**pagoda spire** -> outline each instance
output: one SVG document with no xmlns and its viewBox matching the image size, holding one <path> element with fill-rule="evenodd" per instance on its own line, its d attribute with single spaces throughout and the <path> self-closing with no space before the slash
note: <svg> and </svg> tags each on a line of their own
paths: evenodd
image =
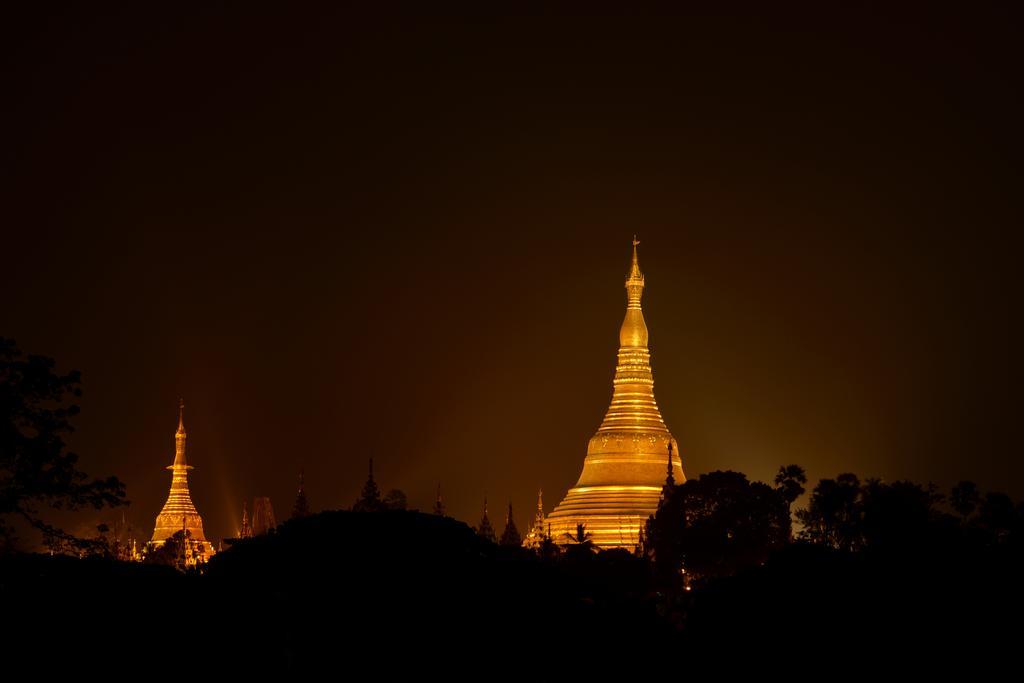
<svg viewBox="0 0 1024 683">
<path fill-rule="evenodd" d="M 483 515 L 479 526 L 477 529 L 477 534 L 492 543 L 496 541 L 495 533 L 488 516 L 488 510 L 486 494 L 484 498 Z"/>
<path fill-rule="evenodd" d="M 625 285 L 627 300 L 625 316 L 620 327 L 618 359 L 613 385 L 613 395 L 611 403 L 598 431 L 603 432 L 627 431 L 633 433 L 640 431 L 653 431 L 664 437 L 670 435 L 654 399 L 653 386 L 654 382 L 648 346 L 649 335 L 642 309 L 641 302 L 645 286 L 645 278 L 639 266 L 637 248 L 640 242 L 634 237 L 632 244 L 632 261 Z"/>
<path fill-rule="evenodd" d="M 539 488 L 538 493 L 537 506 L 534 518 L 523 542 L 524 547 L 536 549 L 540 547 L 543 542 L 545 535 L 545 520 L 543 506 L 542 490 Z"/>
<path fill-rule="evenodd" d="M 662 502 L 668 499 L 675 487 L 673 460 L 673 445 L 670 440 L 667 447 L 668 453 L 667 473 L 661 496 Z"/>
<path fill-rule="evenodd" d="M 353 506 L 353 511 L 366 512 L 375 512 L 381 510 L 383 506 L 382 504 L 380 490 L 374 479 L 373 472 L 373 459 L 369 458 L 368 478 L 362 490 L 360 497 Z"/>
<path fill-rule="evenodd" d="M 184 425 L 183 419 L 184 403 L 184 399 L 179 399 L 179 421 L 177 429 L 175 433 L 175 456 L 174 463 L 166 469 L 173 469 L 177 467 L 188 467 L 186 459 L 186 444 L 187 434 Z"/>
<path fill-rule="evenodd" d="M 639 281 L 642 287 L 643 281 L 643 275 L 639 268 L 637 248 L 640 243 L 635 234 L 634 234 L 632 242 L 633 249 L 632 254 L 632 261 L 629 275 L 629 279 L 634 279 Z"/>
<path fill-rule="evenodd" d="M 505 528 L 500 539 L 500 544 L 504 546 L 518 547 L 522 544 L 522 540 L 514 521 L 511 501 L 509 501 L 505 524 Z"/>
</svg>

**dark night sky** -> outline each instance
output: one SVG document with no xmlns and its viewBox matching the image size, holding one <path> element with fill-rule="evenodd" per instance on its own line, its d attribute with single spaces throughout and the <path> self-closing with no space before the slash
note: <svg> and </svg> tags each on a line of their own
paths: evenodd
<svg viewBox="0 0 1024 683">
<path fill-rule="evenodd" d="M 269 494 L 280 519 L 289 512 L 300 467 L 314 509 L 351 505 L 373 455 L 382 488 L 403 488 L 414 506 L 427 509 L 439 479 L 454 516 L 476 523 L 485 490 L 500 529 L 503 503 L 512 498 L 522 529 L 542 485 L 549 510 L 577 479 L 586 447 L 610 397 L 631 236 L 639 234 L 657 395 L 664 417 L 681 444 L 688 475 L 732 467 L 764 480 L 782 463 L 801 462 L 814 480 L 842 472 L 952 484 L 961 477 L 1024 496 L 1020 424 L 1019 228 L 1021 106 L 1017 48 L 1021 23 L 1000 9 L 948 12 L 931 5 L 895 13 L 883 3 L 829 11 L 794 5 L 782 12 L 669 14 L 587 6 L 587 12 L 522 9 L 500 16 L 475 9 L 378 13 L 273 11 L 241 3 L 187 11 L 166 5 L 111 15 L 86 6 L 56 15 L 8 16 L 3 23 L 3 208 L 0 333 L 83 374 L 85 395 L 73 445 L 91 475 L 117 474 L 128 483 L 133 521 L 148 533 L 167 492 L 178 396 L 185 397 L 193 496 L 213 539 L 234 532 L 243 498 Z"/>
</svg>

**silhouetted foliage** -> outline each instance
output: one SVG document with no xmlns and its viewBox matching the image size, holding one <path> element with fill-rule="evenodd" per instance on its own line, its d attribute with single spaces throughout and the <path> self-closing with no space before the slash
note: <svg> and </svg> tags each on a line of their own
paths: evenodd
<svg viewBox="0 0 1024 683">
<path fill-rule="evenodd" d="M 581 522 L 576 525 L 575 533 L 568 531 L 565 535 L 568 541 L 572 544 L 587 550 L 594 550 L 595 548 L 592 539 L 592 533 L 586 530 L 586 524 Z"/>
<path fill-rule="evenodd" d="M 807 481 L 806 474 L 803 468 L 798 465 L 792 464 L 780 467 L 774 481 L 777 489 L 787 504 L 791 506 L 793 502 L 799 498 L 805 491 L 804 485 Z"/>
<path fill-rule="evenodd" d="M 742 642 L 747 653 L 773 654 L 792 646 L 793 633 L 798 634 L 801 651 L 835 660 L 849 655 L 849 644 L 904 661 L 935 662 L 935 652 L 942 652 L 941 662 L 977 665 L 1016 651 L 1017 630 L 1003 626 L 1003 615 L 1016 614 L 1024 607 L 1024 591 L 1018 578 L 1024 570 L 1024 546 L 1021 542 L 1021 507 L 1002 493 L 988 493 L 982 498 L 973 485 L 957 484 L 950 496 L 960 519 L 941 510 L 942 496 L 932 487 L 905 481 L 885 482 L 873 478 L 863 483 L 849 474 L 821 481 L 812 493 L 803 543 L 792 544 L 775 553 L 767 563 L 705 587 L 684 607 L 687 647 L 707 657 Z M 976 517 L 966 523 L 978 499 L 983 500 Z"/>
<path fill-rule="evenodd" d="M 655 564 L 659 581 L 666 585 L 676 585 L 683 569 L 692 581 L 730 575 L 742 569 L 763 563 L 772 551 L 785 544 L 790 534 L 790 521 L 787 501 L 779 491 L 761 482 L 749 482 L 743 474 L 730 471 L 708 473 L 679 485 L 648 522 L 646 533 L 648 549 Z"/>
<path fill-rule="evenodd" d="M 1022 537 L 1020 508 L 1005 494 L 991 491 L 982 498 L 971 482 L 960 482 L 951 490 L 950 505 L 960 516 L 959 520 L 943 511 L 940 505 L 945 499 L 933 486 L 924 486 L 908 481 L 884 482 L 875 478 L 862 483 L 851 473 L 835 479 L 822 479 L 812 492 L 808 509 L 797 512 L 797 517 L 805 525 L 800 539 L 848 552 L 863 550 L 888 553 L 916 552 L 916 548 L 956 547 L 963 542 L 983 542 L 990 545 L 1013 543 Z M 976 516 L 968 520 L 978 500 L 982 501 Z M 961 527 L 967 536 L 956 531 Z"/>
<path fill-rule="evenodd" d="M 108 524 L 103 523 L 96 525 L 96 535 L 89 538 L 76 538 L 71 543 L 60 537 L 49 536 L 45 540 L 45 545 L 51 553 L 71 555 L 83 558 L 88 557 L 94 558 L 113 559 L 117 557 L 121 550 L 116 541 L 112 541 L 109 535 L 110 530 Z"/>
<path fill-rule="evenodd" d="M 796 517 L 804 526 L 800 535 L 802 539 L 839 549 L 852 550 L 858 547 L 861 541 L 860 524 L 861 511 L 859 501 L 861 492 L 860 481 L 853 473 L 843 473 L 835 479 L 822 479 L 811 493 L 809 503 L 806 509 L 798 511 Z"/>
<path fill-rule="evenodd" d="M 394 510 L 405 510 L 407 507 L 407 500 L 406 495 L 403 491 L 396 489 L 392 489 L 383 497 L 382 504 L 383 509 Z"/>
<path fill-rule="evenodd" d="M 557 558 L 561 553 L 561 546 L 552 539 L 550 535 L 546 535 L 542 538 L 540 547 L 538 549 L 538 553 L 540 557 L 546 560 L 552 560 Z"/>
<path fill-rule="evenodd" d="M 976 484 L 970 481 L 961 481 L 952 488 L 949 500 L 953 510 L 959 514 L 965 523 L 978 507 L 981 501 L 981 497 Z"/>
<path fill-rule="evenodd" d="M 1007 542 L 1015 532 L 1019 538 L 1022 523 L 1020 506 L 1015 507 L 1011 499 L 1006 494 L 998 492 L 990 492 L 985 495 L 979 510 L 978 521 L 979 526 L 990 534 L 990 538 L 996 543 Z"/>
<path fill-rule="evenodd" d="M 150 549 L 144 554 L 144 563 L 151 564 L 169 566 L 180 569 L 184 568 L 186 552 L 185 544 L 191 539 L 191 532 L 186 530 L 176 532 L 165 540 L 159 547 Z"/>
<path fill-rule="evenodd" d="M 838 550 L 829 543 L 784 543 L 784 528 L 748 518 L 758 514 L 769 520 L 787 505 L 781 491 L 730 472 L 717 472 L 681 485 L 652 521 L 665 524 L 675 516 L 682 560 L 704 551 L 712 568 L 686 591 L 671 591 L 652 573 L 666 558 L 657 552 L 654 563 L 621 549 L 596 552 L 585 526 L 568 535 L 565 553 L 547 538 L 540 555 L 486 541 L 461 522 L 437 515 L 385 510 L 372 514 L 330 512 L 287 521 L 274 534 L 242 539 L 210 560 L 206 576 L 103 560 L 10 556 L 0 559 L 0 600 L 6 618 L 22 626 L 7 644 L 12 652 L 59 651 L 81 658 L 109 646 L 115 632 L 120 658 L 151 657 L 153 642 L 217 643 L 217 648 L 188 648 L 189 664 L 227 664 L 233 673 L 288 673 L 327 666 L 356 653 L 386 658 L 399 646 L 404 655 L 435 655 L 456 644 L 465 652 L 485 651 L 495 644 L 555 632 L 558 647 L 529 649 L 526 663 L 535 671 L 539 660 L 578 671 L 580 657 L 566 658 L 566 653 L 622 651 L 622 642 L 640 642 L 656 654 L 649 667 L 674 666 L 682 659 L 719 664 L 739 655 L 762 662 L 783 652 L 799 653 L 800 662 L 836 666 L 866 651 L 923 662 L 941 652 L 943 662 L 1016 653 L 1016 630 L 1002 626 L 998 617 L 1022 609 L 1021 507 L 999 493 L 988 494 L 976 520 L 967 526 L 940 510 L 935 489 L 906 482 L 858 481 L 853 550 Z M 181 533 L 147 560 L 174 566 L 181 555 Z M 254 647 L 254 632 L 273 623 L 288 623 L 271 647 Z M 35 636 L 55 621 L 88 620 L 87 630 L 50 629 L 44 641 Z M 354 625 L 339 643 L 338 620 Z M 684 544 L 687 530 L 696 535 L 697 545 Z M 401 658 L 419 668 L 422 656 Z"/>
<path fill-rule="evenodd" d="M 65 375 L 54 373 L 54 360 L 43 356 L 23 354 L 12 340 L 0 337 L 0 550 L 7 548 L 13 538 L 9 518 L 16 515 L 42 533 L 46 544 L 55 551 L 87 552 L 96 551 L 96 539 L 80 539 L 43 520 L 38 506 L 72 511 L 87 507 L 98 509 L 126 504 L 124 484 L 115 477 L 88 480 L 88 476 L 77 468 L 78 455 L 66 451 L 65 436 L 73 431 L 71 420 L 80 410 L 74 399 L 81 396 L 80 373 L 73 371 Z"/>
<path fill-rule="evenodd" d="M 564 535 L 562 550 L 565 558 L 569 563 L 589 562 L 598 550 L 592 539 L 594 535 L 586 529 L 586 524 L 581 522 L 576 524 L 575 533 L 567 531 Z"/>
<path fill-rule="evenodd" d="M 943 514 L 935 507 L 943 498 L 930 487 L 926 488 L 912 482 L 898 481 L 889 484 L 876 480 L 869 480 L 863 486 L 858 504 L 861 529 L 852 533 L 865 548 L 892 550 L 904 549 L 930 540 L 933 524 Z"/>
</svg>

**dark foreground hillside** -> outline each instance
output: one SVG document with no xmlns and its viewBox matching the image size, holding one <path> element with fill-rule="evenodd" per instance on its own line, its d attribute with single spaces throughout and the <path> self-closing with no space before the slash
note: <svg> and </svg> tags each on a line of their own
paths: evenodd
<svg viewBox="0 0 1024 683">
<path fill-rule="evenodd" d="M 394 511 L 374 513 L 328 512 L 286 523 L 275 533 L 242 542 L 213 558 L 205 575 L 183 575 L 170 568 L 66 557 L 16 556 L 0 559 L 0 596 L 3 606 L 5 659 L 49 671 L 61 669 L 131 675 L 180 671 L 290 676 L 302 671 L 328 672 L 339 679 L 367 665 L 385 677 L 438 676 L 460 679 L 517 672 L 544 672 L 540 680 L 621 666 L 638 673 L 711 667 L 724 671 L 780 667 L 811 672 L 811 667 L 870 668 L 884 661 L 921 669 L 966 663 L 976 669 L 1013 658 L 1021 646 L 1022 593 L 1020 553 L 902 550 L 879 554 L 848 554 L 813 545 L 790 544 L 763 565 L 673 596 L 657 588 L 646 562 L 622 552 L 565 554 L 553 561 L 483 541 L 461 522 L 422 513 Z"/>
<path fill-rule="evenodd" d="M 688 652 L 707 652 L 740 646 L 743 652 L 770 660 L 787 651 L 801 664 L 814 663 L 871 669 L 879 665 L 899 663 L 924 670 L 964 665 L 974 670 L 1011 662 L 1018 671 L 1024 638 L 1024 563 L 1019 552 L 979 551 L 973 555 L 912 548 L 883 553 L 845 553 L 815 545 L 795 543 L 776 553 L 765 565 L 715 581 L 694 594 L 685 611 L 687 623 L 685 640 Z"/>
<path fill-rule="evenodd" d="M 612 554 L 597 560 L 584 576 L 573 571 L 572 563 L 547 564 L 526 550 L 502 548 L 479 538 L 466 525 L 447 518 L 413 512 L 394 511 L 373 513 L 327 512 L 284 524 L 276 533 L 247 540 L 214 557 L 204 576 L 182 575 L 169 568 L 60 557 L 22 556 L 3 560 L 0 589 L 15 626 L 9 641 L 26 657 L 32 649 L 43 659 L 95 663 L 97 658 L 164 668 L 181 656 L 189 668 L 198 665 L 266 673 L 315 666 L 348 667 L 360 661 L 397 671 L 409 668 L 453 673 L 476 657 L 509 657 L 509 663 L 581 658 L 579 647 L 586 647 L 587 659 L 600 660 L 600 644 L 667 643 L 673 636 L 667 622 L 657 617 L 654 602 L 636 591 L 645 588 L 644 563 L 627 555 Z"/>
</svg>

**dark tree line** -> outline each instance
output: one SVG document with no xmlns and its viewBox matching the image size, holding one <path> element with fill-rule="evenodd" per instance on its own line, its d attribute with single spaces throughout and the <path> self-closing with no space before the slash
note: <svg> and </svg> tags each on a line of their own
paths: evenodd
<svg viewBox="0 0 1024 683">
<path fill-rule="evenodd" d="M 803 525 L 802 540 L 846 551 L 872 550 L 891 551 L 945 543 L 954 543 L 967 538 L 984 545 L 1020 545 L 1024 539 L 1024 503 L 1015 504 L 1008 495 L 998 492 L 981 493 L 974 482 L 963 481 L 954 486 L 947 497 L 931 485 L 925 486 L 909 481 L 884 482 L 875 478 L 861 482 L 855 474 L 845 473 L 833 479 L 822 479 L 811 493 L 807 508 L 797 512 L 796 517 Z"/>
<path fill-rule="evenodd" d="M 798 493 L 794 487 L 803 476 L 799 469 L 799 476 L 790 476 L 777 489 L 760 482 L 750 482 L 743 473 L 724 471 L 707 473 L 667 490 L 657 512 L 648 520 L 642 552 L 653 561 L 659 581 L 665 585 L 689 585 L 707 578 L 730 575 L 744 568 L 763 563 L 774 549 L 778 549 L 790 539 L 791 531 L 789 505 Z"/>
<path fill-rule="evenodd" d="M 791 465 L 780 468 L 772 486 L 759 482 L 750 482 L 742 473 L 715 471 L 666 490 L 658 510 L 646 523 L 642 553 L 653 562 L 657 578 L 662 586 L 686 588 L 707 580 L 734 575 L 742 570 L 765 564 L 773 553 L 794 542 L 815 545 L 849 553 L 868 552 L 889 554 L 917 552 L 927 548 L 959 549 L 966 543 L 976 547 L 1005 547 L 1019 550 L 1024 543 L 1024 504 L 1015 504 L 1005 493 L 991 492 L 982 495 L 973 482 L 959 482 L 946 496 L 933 487 L 906 481 L 861 480 L 850 472 L 820 481 L 810 492 L 806 507 L 791 514 L 791 506 L 805 491 L 806 477 L 801 466 Z M 791 526 L 793 516 L 801 527 L 794 537 Z"/>
</svg>

